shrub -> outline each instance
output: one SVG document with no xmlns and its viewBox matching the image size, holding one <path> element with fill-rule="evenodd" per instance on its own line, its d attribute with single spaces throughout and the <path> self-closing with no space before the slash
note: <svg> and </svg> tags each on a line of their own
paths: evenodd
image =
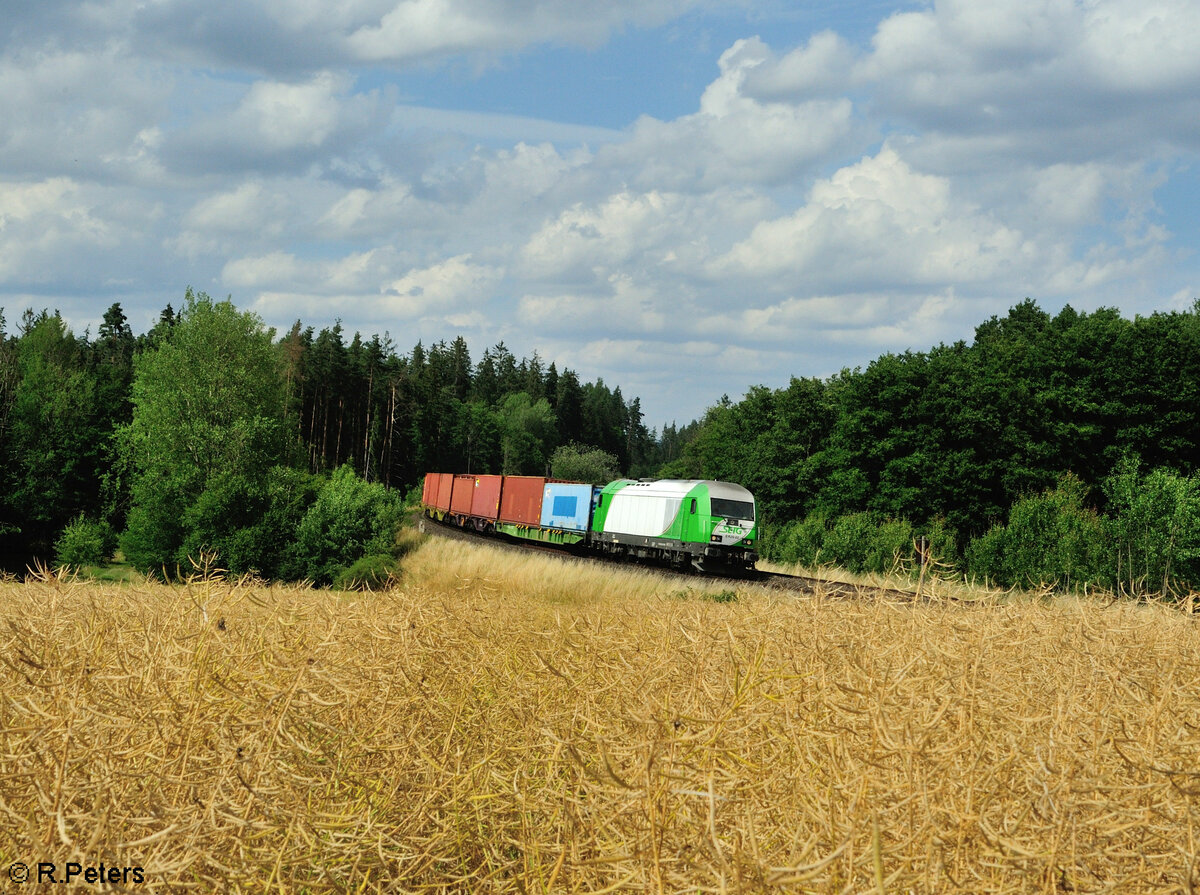
<svg viewBox="0 0 1200 895">
<path fill-rule="evenodd" d="M 1005 525 L 995 525 L 983 535 L 970 541 L 966 550 L 965 563 L 968 573 L 973 577 L 988 583 L 1004 586 L 1011 584 L 1010 575 L 1006 562 L 1007 531 Z"/>
<path fill-rule="evenodd" d="M 911 523 L 903 519 L 888 519 L 878 524 L 875 530 L 873 539 L 864 545 L 863 571 L 885 574 L 892 573 L 911 563 L 914 556 L 914 530 Z"/>
<path fill-rule="evenodd" d="M 824 515 L 813 513 L 801 520 L 796 520 L 782 527 L 777 537 L 777 560 L 813 567 L 823 558 L 823 551 L 827 530 L 827 522 Z"/>
<path fill-rule="evenodd" d="M 1014 585 L 1026 587 L 1050 585 L 1062 590 L 1105 581 L 1107 563 L 1104 525 L 1099 515 L 1084 504 L 1087 489 L 1077 477 L 1067 475 L 1051 490 L 1019 500 L 1010 508 L 1007 525 L 994 527 L 968 546 L 967 565 L 970 574 L 1007 586 Z"/>
<path fill-rule="evenodd" d="M 930 554 L 940 560 L 953 559 L 957 556 L 956 533 L 940 518 L 936 518 L 919 529 L 905 519 L 880 519 L 873 513 L 861 513 L 838 517 L 831 524 L 823 514 L 813 513 L 801 520 L 794 520 L 773 531 L 769 543 L 769 559 L 812 567 L 822 563 L 838 565 L 855 572 L 891 573 L 903 568 L 917 570 L 914 543 L 918 532 L 928 537 Z"/>
<path fill-rule="evenodd" d="M 936 516 L 917 531 L 917 535 L 924 535 L 928 541 L 928 547 L 930 555 L 934 560 L 952 564 L 956 563 L 958 556 L 958 542 L 955 530 L 946 523 L 945 519 Z"/>
<path fill-rule="evenodd" d="M 823 558 L 827 561 L 855 573 L 866 571 L 868 558 L 876 541 L 878 523 L 872 513 L 862 512 L 838 517 L 826 535 L 824 543 L 825 551 Z"/>
<path fill-rule="evenodd" d="M 1170 591 L 1174 582 L 1194 586 L 1200 582 L 1200 480 L 1160 468 L 1145 475 L 1140 474 L 1137 460 L 1126 456 L 1104 485 L 1110 503 L 1111 515 L 1107 528 L 1115 548 L 1113 577 L 1119 586 L 1134 591 Z"/>
<path fill-rule="evenodd" d="M 315 501 L 305 514 L 298 528 L 296 540 L 292 548 L 289 569 L 297 577 L 304 576 L 319 584 L 330 584 L 335 577 L 361 557 L 384 553 L 392 547 L 402 512 L 400 497 L 381 485 L 364 482 L 349 465 L 336 469 L 330 478 L 322 485 Z"/>
<path fill-rule="evenodd" d="M 55 543 L 55 557 L 57 565 L 75 568 L 87 565 L 97 565 L 102 563 L 114 552 L 116 545 L 116 538 L 107 522 L 86 520 L 81 513 L 75 520 L 68 524 Z"/>
<path fill-rule="evenodd" d="M 381 589 L 394 579 L 399 569 L 397 562 L 390 553 L 377 553 L 359 558 L 349 567 L 338 572 L 333 576 L 332 585 L 335 589 L 348 590 L 376 590 Z"/>
</svg>

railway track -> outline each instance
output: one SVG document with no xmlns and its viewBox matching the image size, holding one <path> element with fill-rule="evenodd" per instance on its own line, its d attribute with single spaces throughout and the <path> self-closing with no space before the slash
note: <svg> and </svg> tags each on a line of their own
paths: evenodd
<svg viewBox="0 0 1200 895">
<path fill-rule="evenodd" d="M 893 602 L 915 602 L 920 599 L 917 594 L 896 589 L 854 584 L 823 579 L 754 569 L 741 574 L 703 573 L 688 569 L 680 570 L 661 565 L 632 561 L 617 561 L 607 557 L 581 553 L 567 548 L 524 541 L 500 535 L 487 535 L 438 522 L 421 515 L 415 521 L 419 530 L 441 537 L 494 546 L 501 549 L 525 552 L 539 552 L 559 558 L 589 563 L 616 564 L 625 568 L 632 567 L 686 580 L 724 580 L 736 583 L 752 584 L 772 590 L 796 592 L 814 596 L 837 599 L 882 600 Z"/>
</svg>

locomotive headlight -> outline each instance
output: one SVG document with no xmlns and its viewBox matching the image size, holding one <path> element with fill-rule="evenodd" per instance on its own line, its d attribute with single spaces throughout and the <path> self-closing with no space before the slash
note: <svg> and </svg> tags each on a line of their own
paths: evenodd
<svg viewBox="0 0 1200 895">
<path fill-rule="evenodd" d="M 710 542 L 719 543 L 723 540 L 720 535 L 715 535 L 715 534 L 710 537 Z"/>
</svg>

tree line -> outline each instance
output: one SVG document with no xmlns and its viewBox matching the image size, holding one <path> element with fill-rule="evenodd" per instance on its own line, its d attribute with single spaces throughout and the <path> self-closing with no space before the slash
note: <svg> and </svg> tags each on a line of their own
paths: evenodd
<svg viewBox="0 0 1200 895">
<path fill-rule="evenodd" d="M 677 461 L 666 464 L 664 475 L 737 479 L 757 495 L 767 527 L 767 550 L 779 559 L 880 571 L 913 564 L 915 538 L 928 537 L 940 559 L 960 573 L 1005 585 L 1095 586 L 1154 591 L 1200 587 L 1200 302 L 1189 310 L 1128 319 L 1109 307 L 1085 314 L 1068 307 L 1052 316 L 1030 299 L 976 327 L 974 338 L 925 351 L 883 355 L 868 365 L 824 379 L 793 379 L 783 389 L 753 388 L 736 404 L 725 398 L 709 409 Z"/>
<path fill-rule="evenodd" d="M 30 562 L 109 553 L 118 546 L 143 571 L 182 566 L 206 549 L 216 549 L 225 569 L 328 581 L 357 557 L 328 558 L 332 545 L 297 546 L 297 533 L 317 539 L 316 527 L 303 525 L 305 514 L 323 502 L 363 516 L 360 535 L 340 537 L 360 550 L 384 549 L 377 529 L 396 513 L 390 498 L 416 488 L 427 470 L 545 474 L 553 464 L 599 458 L 600 469 L 647 475 L 664 462 L 663 442 L 645 426 L 639 399 L 534 357 L 517 359 L 501 342 L 473 363 L 465 339 L 416 346 L 402 354 L 388 336 L 346 337 L 340 324 L 316 332 L 297 323 L 280 339 L 253 314 L 188 290 L 178 313 L 168 304 L 151 330 L 135 336 L 119 303 L 108 308 L 95 336 L 74 334 L 59 313 L 25 311 L 11 335 L 0 313 L 0 563 L 17 572 Z M 671 426 L 665 444 L 679 446 Z"/>
<path fill-rule="evenodd" d="M 1200 586 L 1200 303 L 1189 310 L 1126 319 L 1116 309 L 1048 314 L 1030 299 L 977 326 L 973 340 L 891 355 L 824 379 L 795 377 L 783 388 L 754 387 L 738 402 L 723 398 L 688 426 L 647 430 L 638 399 L 537 357 L 517 358 L 501 342 L 473 359 L 464 338 L 399 351 L 389 336 L 347 337 L 340 324 L 317 331 L 298 322 L 279 338 L 254 315 L 188 290 L 178 314 L 169 304 L 151 330 L 135 336 L 118 304 L 109 308 L 95 335 L 74 335 L 58 313 L 25 311 L 11 335 L 0 310 L 0 550 L 7 568 L 19 570 L 33 557 L 92 555 L 119 547 L 140 568 L 161 569 L 213 548 L 228 568 L 331 582 L 361 557 L 384 554 L 401 495 L 417 486 L 426 470 L 537 474 L 601 481 L 620 475 L 726 479 L 746 485 L 758 498 L 766 553 L 775 559 L 880 571 L 913 566 L 918 537 L 953 571 L 997 583 L 1167 591 Z"/>
</svg>

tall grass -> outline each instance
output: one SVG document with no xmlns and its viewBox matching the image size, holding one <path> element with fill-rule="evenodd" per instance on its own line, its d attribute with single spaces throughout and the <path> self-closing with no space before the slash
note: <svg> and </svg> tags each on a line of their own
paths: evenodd
<svg viewBox="0 0 1200 895">
<path fill-rule="evenodd" d="M 398 586 L 380 593 L 343 593 L 212 580 L 182 586 L 97 584 L 55 579 L 0 587 L 0 875 L 11 861 L 143 866 L 147 891 L 316 892 L 681 892 L 1190 892 L 1200 881 L 1200 634 L 1190 617 L 1158 607 L 1071 600 L 909 604 L 797 598 L 743 587 L 729 603 L 654 575 L 525 556 L 454 542 L 431 541 L 410 554 Z"/>
</svg>

